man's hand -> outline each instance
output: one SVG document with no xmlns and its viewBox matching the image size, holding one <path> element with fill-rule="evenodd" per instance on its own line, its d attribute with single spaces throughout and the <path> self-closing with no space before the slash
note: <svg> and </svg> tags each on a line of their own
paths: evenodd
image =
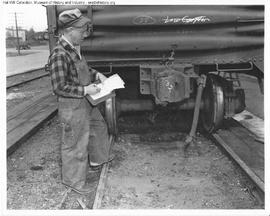
<svg viewBox="0 0 270 216">
<path fill-rule="evenodd" d="M 105 76 L 101 73 L 97 72 L 96 75 L 96 80 L 100 80 L 98 81 L 103 82 L 108 78 Z"/>
<path fill-rule="evenodd" d="M 99 87 L 98 88 L 96 84 L 91 84 L 89 85 L 84 87 L 85 96 L 86 94 L 93 95 L 97 93 L 100 92 L 101 89 Z"/>
</svg>

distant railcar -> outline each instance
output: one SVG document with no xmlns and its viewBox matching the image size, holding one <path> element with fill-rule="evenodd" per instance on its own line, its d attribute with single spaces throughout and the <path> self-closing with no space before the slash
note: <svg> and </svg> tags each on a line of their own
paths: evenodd
<svg viewBox="0 0 270 216">
<path fill-rule="evenodd" d="M 93 21 L 93 34 L 83 42 L 81 49 L 90 66 L 95 68 L 107 75 L 118 73 L 126 83 L 126 88 L 116 92 L 116 97 L 107 101 L 105 112 L 109 127 L 111 133 L 117 133 L 117 113 L 129 111 L 152 110 L 161 105 L 169 109 L 200 109 L 201 124 L 206 131 L 211 132 L 218 129 L 224 119 L 229 118 L 245 109 L 245 96 L 244 91 L 241 87 L 239 77 L 240 73 L 251 75 L 256 77 L 261 88 L 263 91 L 264 63 L 264 5 L 258 5 L 214 5 L 162 5 L 156 6 L 152 5 L 142 6 L 77 6 L 47 6 L 48 24 L 50 47 L 51 51 L 56 43 L 59 32 L 57 24 L 57 17 L 63 10 L 78 8 Z M 196 103 L 196 98 L 200 98 L 199 90 L 203 88 L 201 101 Z"/>
</svg>

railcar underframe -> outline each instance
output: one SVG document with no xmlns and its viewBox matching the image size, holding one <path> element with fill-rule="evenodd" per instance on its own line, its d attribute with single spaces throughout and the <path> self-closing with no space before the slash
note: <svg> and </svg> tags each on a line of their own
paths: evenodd
<svg viewBox="0 0 270 216">
<path fill-rule="evenodd" d="M 87 16 L 93 20 L 94 34 L 85 40 L 80 49 L 88 61 L 89 67 L 93 67 L 106 75 L 119 74 L 125 82 L 126 89 L 116 91 L 116 96 L 105 102 L 105 114 L 111 134 L 117 134 L 117 116 L 123 112 L 138 111 L 153 111 L 157 109 L 184 110 L 194 110 L 194 117 L 190 137 L 195 134 L 199 117 L 205 131 L 212 132 L 219 128 L 223 120 L 243 111 L 245 107 L 245 94 L 240 81 L 240 74 L 246 74 L 256 77 L 263 94 L 264 30 L 264 6 L 259 5 L 247 6 L 213 6 L 184 5 L 179 6 L 47 6 L 50 49 L 54 47 L 59 34 L 56 21 L 58 14 L 64 10 L 77 7 Z"/>
</svg>

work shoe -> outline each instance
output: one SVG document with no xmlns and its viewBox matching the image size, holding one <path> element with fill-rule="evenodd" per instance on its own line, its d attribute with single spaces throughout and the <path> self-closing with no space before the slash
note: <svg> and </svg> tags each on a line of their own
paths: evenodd
<svg viewBox="0 0 270 216">
<path fill-rule="evenodd" d="M 90 165 L 91 172 L 92 171 L 96 171 L 100 170 L 103 166 L 103 165 L 112 161 L 113 159 L 114 161 L 115 155 L 110 155 L 109 159 L 106 161 L 100 164 L 96 165 Z"/>
<path fill-rule="evenodd" d="M 85 184 L 80 187 L 74 187 L 70 185 L 68 185 L 64 183 L 63 183 L 66 187 L 70 188 L 74 191 L 82 195 L 89 194 L 89 193 L 94 191 L 94 190 L 91 185 L 87 184 Z"/>
</svg>

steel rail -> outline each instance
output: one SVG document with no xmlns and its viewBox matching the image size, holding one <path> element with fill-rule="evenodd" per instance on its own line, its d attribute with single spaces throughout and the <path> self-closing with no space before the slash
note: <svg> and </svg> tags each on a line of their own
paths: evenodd
<svg viewBox="0 0 270 216">
<path fill-rule="evenodd" d="M 226 152 L 233 160 L 242 170 L 254 185 L 256 189 L 257 194 L 255 194 L 259 196 L 260 201 L 264 202 L 265 188 L 264 182 L 245 161 L 245 159 L 240 157 L 234 150 L 234 149 L 230 147 L 230 146 L 222 136 L 217 132 L 209 135 L 210 140 L 211 139 L 223 149 L 226 151 Z"/>
<path fill-rule="evenodd" d="M 7 84 L 6 89 L 7 89 L 18 86 L 22 84 L 24 84 L 40 78 L 47 76 L 49 76 L 49 73 L 45 71 L 45 70 L 45 68 L 37 68 L 39 69 L 31 70 L 18 74 L 12 75 L 7 77 Z M 21 78 L 20 80 L 13 82 L 8 81 L 15 78 L 13 77 L 20 77 L 26 74 L 28 75 L 29 73 L 33 73 L 37 71 L 41 71 L 39 70 L 44 70 L 44 71 L 42 74 L 35 75 L 31 76 L 28 78 Z"/>
<path fill-rule="evenodd" d="M 25 74 L 37 71 L 37 70 L 41 70 L 45 68 L 44 67 L 40 67 L 38 68 L 32 69 L 25 71 L 21 73 L 19 73 L 8 75 L 5 77 L 9 78 L 20 75 L 21 74 Z"/>
<path fill-rule="evenodd" d="M 102 204 L 102 200 L 104 195 L 107 179 L 107 176 L 109 168 L 110 163 L 105 163 L 103 166 L 101 171 L 99 180 L 98 185 L 96 191 L 94 202 L 92 208 L 93 209 L 100 209 Z M 111 134 L 110 138 L 111 148 L 112 147 L 114 143 L 115 138 Z M 110 150 L 111 152 L 112 148 Z"/>
</svg>

